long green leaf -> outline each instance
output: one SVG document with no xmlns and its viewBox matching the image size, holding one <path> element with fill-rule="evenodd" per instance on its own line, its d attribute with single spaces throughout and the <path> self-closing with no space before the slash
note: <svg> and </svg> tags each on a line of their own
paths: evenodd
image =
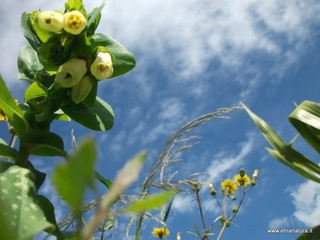
<svg viewBox="0 0 320 240">
<path fill-rule="evenodd" d="M 303 155 L 292 148 L 292 143 L 288 144 L 285 143 L 268 124 L 252 112 L 243 104 L 242 105 L 256 125 L 264 136 L 275 149 L 276 150 L 268 149 L 267 150 L 272 156 L 291 169 L 300 175 L 308 179 L 316 182 L 320 182 L 320 167 L 315 163 Z"/>
<path fill-rule="evenodd" d="M 172 190 L 167 190 L 169 191 L 164 191 L 156 195 L 146 198 L 137 201 L 121 210 L 121 213 L 133 212 L 136 213 L 153 210 L 159 209 L 161 207 L 170 199 L 176 194 L 176 192 Z"/>
<path fill-rule="evenodd" d="M 307 101 L 305 101 L 297 107 L 289 116 L 289 119 L 292 124 L 297 130 L 304 139 L 320 154 L 320 104 L 318 103 Z"/>
<path fill-rule="evenodd" d="M 30 128 L 29 124 L 25 118 L 24 119 L 24 114 L 21 110 L 17 105 L 6 85 L 2 77 L 0 75 L 0 107 L 6 115 L 14 128 L 16 132 L 19 137 L 23 136 Z"/>
<path fill-rule="evenodd" d="M 87 187 L 94 187 L 94 165 L 96 157 L 96 148 L 94 142 L 92 138 L 88 138 L 81 143 L 77 152 L 76 152 L 71 156 L 67 158 L 67 163 L 62 165 L 57 166 L 53 175 L 53 180 L 58 191 L 62 197 L 74 210 L 78 211 L 81 207 L 83 199 L 84 194 Z"/>
<path fill-rule="evenodd" d="M 254 122 L 259 129 L 265 137 L 270 144 L 281 153 L 284 154 L 286 149 L 286 144 L 270 126 L 263 120 L 256 115 L 248 108 L 242 103 L 241 104 Z"/>
<path fill-rule="evenodd" d="M 277 151 L 272 149 L 266 148 L 267 150 L 270 154 L 272 156 L 283 164 L 285 165 L 298 174 L 307 179 L 320 183 L 320 178 L 316 176 L 313 172 L 302 163 L 290 161 L 292 159 L 288 158 L 287 158 L 282 155 Z"/>
</svg>

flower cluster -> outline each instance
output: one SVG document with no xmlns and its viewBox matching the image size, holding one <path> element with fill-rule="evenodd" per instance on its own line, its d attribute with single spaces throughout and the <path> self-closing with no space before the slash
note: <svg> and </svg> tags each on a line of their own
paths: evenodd
<svg viewBox="0 0 320 240">
<path fill-rule="evenodd" d="M 40 27 L 44 30 L 55 33 L 58 33 L 64 30 L 69 33 L 76 35 L 81 33 L 85 28 L 87 23 L 87 19 L 85 17 L 81 12 L 77 11 L 73 11 L 63 14 L 60 12 L 50 11 L 47 11 L 43 12 L 39 12 L 38 17 L 38 23 Z"/>
<path fill-rule="evenodd" d="M 170 231 L 166 228 L 154 228 L 152 233 L 153 235 L 153 237 L 162 239 L 163 238 L 167 237 L 170 233 Z"/>
<path fill-rule="evenodd" d="M 66 50 L 68 46 L 67 45 L 80 40 L 75 40 L 76 35 L 81 35 L 84 37 L 79 39 L 84 39 L 83 43 L 86 45 L 89 40 L 88 35 L 85 30 L 87 26 L 88 20 L 87 14 L 84 12 L 74 10 L 64 13 L 57 11 L 35 11 L 32 15 L 33 28 L 43 43 L 48 42 L 55 36 L 59 36 L 59 41 L 54 44 L 62 45 L 56 49 L 61 49 L 66 52 L 62 55 L 66 57 L 66 53 L 70 55 L 62 64 L 57 66 L 55 81 L 63 88 L 71 88 L 71 98 L 73 102 L 77 104 L 83 102 L 87 97 L 93 88 L 95 81 L 98 81 L 109 78 L 113 75 L 113 57 L 108 49 L 104 47 L 91 46 L 88 44 L 90 48 L 84 51 L 86 52 L 71 53 Z M 49 56 L 53 59 L 60 57 Z"/>
<path fill-rule="evenodd" d="M 235 176 L 234 177 L 235 180 L 227 179 L 221 182 L 221 191 L 225 196 L 229 196 L 235 193 L 237 190 L 239 186 L 243 188 L 247 186 L 249 183 L 252 186 L 256 185 L 256 182 L 258 174 L 258 170 L 255 170 L 252 177 L 252 181 L 249 176 L 245 174 L 245 170 L 244 169 L 240 169 L 239 172 L 239 174 Z M 208 182 L 208 187 L 209 185 L 211 195 L 216 195 L 217 191 L 215 190 L 211 181 Z"/>
</svg>

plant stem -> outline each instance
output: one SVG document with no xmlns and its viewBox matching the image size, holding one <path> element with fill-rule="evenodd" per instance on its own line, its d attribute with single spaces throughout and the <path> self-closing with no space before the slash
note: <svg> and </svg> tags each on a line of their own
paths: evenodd
<svg viewBox="0 0 320 240">
<path fill-rule="evenodd" d="M 200 199 L 199 192 L 195 192 L 199 208 L 200 215 L 202 223 L 205 233 L 208 233 L 208 228 L 207 230 L 206 225 L 203 212 L 202 209 L 201 203 Z M 207 236 L 204 238 L 209 240 L 209 237 Z"/>
<path fill-rule="evenodd" d="M 227 220 L 226 220 L 223 225 L 216 240 L 220 240 L 227 226 L 228 222 Z"/>
</svg>

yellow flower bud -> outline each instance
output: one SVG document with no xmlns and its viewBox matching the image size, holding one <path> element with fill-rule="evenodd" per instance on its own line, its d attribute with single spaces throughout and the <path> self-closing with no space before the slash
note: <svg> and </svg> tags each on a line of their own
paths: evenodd
<svg viewBox="0 0 320 240">
<path fill-rule="evenodd" d="M 252 186 L 255 186 L 257 181 L 259 170 L 254 170 L 253 176 L 252 177 L 252 181 L 251 182 Z"/>
<path fill-rule="evenodd" d="M 93 86 L 93 83 L 89 75 L 85 75 L 80 81 L 79 84 L 78 84 L 72 88 L 71 93 L 71 98 L 73 102 L 77 104 L 84 101 L 90 92 Z"/>
<path fill-rule="evenodd" d="M 87 22 L 87 21 L 81 12 L 77 11 L 72 11 L 64 14 L 63 19 L 63 27 L 65 31 L 70 33 L 74 35 L 78 35 L 79 34 L 85 29 Z"/>
<path fill-rule="evenodd" d="M 52 11 L 47 11 L 43 12 L 39 12 L 38 17 L 38 25 L 39 25 L 41 29 L 51 32 L 55 32 L 56 33 L 62 31 L 63 25 L 63 16 L 61 13 Z"/>
<path fill-rule="evenodd" d="M 84 59 L 74 58 L 60 66 L 56 75 L 56 80 L 61 86 L 65 88 L 69 88 L 74 86 L 78 84 L 83 77 L 87 71 L 86 65 L 86 61 Z"/>
<path fill-rule="evenodd" d="M 113 68 L 111 56 L 109 53 L 105 52 L 99 52 L 96 58 L 92 64 L 90 68 L 92 74 L 97 80 L 101 80 L 106 79 L 112 76 L 113 72 Z"/>
</svg>

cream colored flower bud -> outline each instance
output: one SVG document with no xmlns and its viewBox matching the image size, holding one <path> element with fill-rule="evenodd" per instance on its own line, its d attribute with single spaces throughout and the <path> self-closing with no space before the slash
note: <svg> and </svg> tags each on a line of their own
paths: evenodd
<svg viewBox="0 0 320 240">
<path fill-rule="evenodd" d="M 73 102 L 77 104 L 84 101 L 90 92 L 93 86 L 93 83 L 89 75 L 85 75 L 80 81 L 79 84 L 78 84 L 72 88 L 71 93 L 71 98 Z"/>
<path fill-rule="evenodd" d="M 87 71 L 86 65 L 86 61 L 84 59 L 74 58 L 60 66 L 56 75 L 56 80 L 61 86 L 65 88 L 69 88 L 74 86 L 78 84 L 83 77 Z"/>
<path fill-rule="evenodd" d="M 111 77 L 113 73 L 113 68 L 111 56 L 109 53 L 105 52 L 99 52 L 96 58 L 92 64 L 90 68 L 92 74 L 97 80 L 101 80 L 106 79 Z"/>
<path fill-rule="evenodd" d="M 52 11 L 48 11 L 44 12 L 39 12 L 38 17 L 38 23 L 41 29 L 52 32 L 58 32 L 62 31 L 63 27 L 63 16 L 61 13 Z"/>
<path fill-rule="evenodd" d="M 78 35 L 79 34 L 85 29 L 87 22 L 87 21 L 81 12 L 77 11 L 72 11 L 64 14 L 63 19 L 63 27 L 65 31 L 70 33 L 74 35 Z"/>
</svg>

